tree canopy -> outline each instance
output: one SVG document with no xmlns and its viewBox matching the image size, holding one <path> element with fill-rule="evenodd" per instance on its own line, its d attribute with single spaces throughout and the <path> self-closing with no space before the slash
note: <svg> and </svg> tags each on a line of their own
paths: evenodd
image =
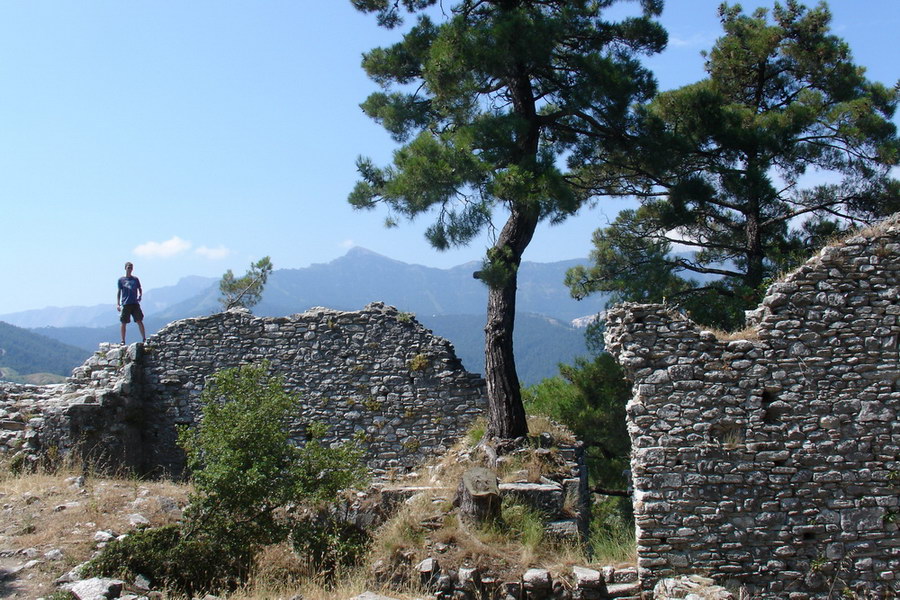
<svg viewBox="0 0 900 600">
<path fill-rule="evenodd" d="M 239 306 L 250 309 L 261 300 L 263 290 L 269 275 L 273 269 L 270 257 L 266 256 L 255 263 L 251 263 L 250 268 L 242 277 L 236 278 L 230 269 L 223 275 L 219 286 L 221 294 L 220 301 L 225 311 Z"/>
<path fill-rule="evenodd" d="M 660 95 L 643 109 L 639 125 L 629 133 L 632 150 L 626 154 L 609 147 L 589 159 L 585 177 L 604 187 L 611 180 L 624 182 L 620 191 L 641 197 L 641 208 L 623 212 L 610 227 L 595 232 L 592 268 L 571 271 L 568 281 L 574 295 L 584 295 L 596 291 L 615 291 L 617 300 L 678 300 L 701 321 L 730 328 L 743 322 L 743 310 L 757 304 L 769 279 L 803 261 L 832 235 L 854 225 L 871 221 L 900 209 L 900 185 L 890 174 L 900 155 L 900 145 L 893 120 L 899 91 L 866 79 L 864 69 L 854 64 L 848 44 L 830 32 L 830 14 L 824 2 L 812 10 L 790 0 L 770 11 L 761 8 L 747 16 L 738 5 L 722 4 L 718 12 L 725 32 L 706 56 L 707 79 Z M 687 252 L 672 254 L 674 243 L 688 248 Z"/>
<path fill-rule="evenodd" d="M 382 88 L 361 104 L 364 111 L 388 130 L 401 147 L 395 152 L 392 165 L 380 168 L 364 157 L 357 162 L 361 178 L 348 199 L 355 208 L 371 208 L 382 203 L 389 208 L 388 224 L 425 214 L 434 218 L 425 235 L 437 250 L 468 243 L 487 228 L 494 241 L 477 276 L 489 286 L 485 348 L 489 409 L 488 437 L 511 438 L 527 433 L 513 354 L 512 338 L 515 312 L 516 271 L 540 221 L 563 221 L 593 196 L 607 192 L 603 188 L 583 189 L 566 159 L 590 153 L 631 125 L 633 104 L 648 101 L 656 91 L 652 75 L 637 61 L 638 54 L 659 52 L 666 44 L 666 33 L 652 18 L 661 12 L 662 0 L 640 0 L 640 15 L 614 22 L 604 18 L 603 11 L 618 0 L 461 0 L 441 7 L 443 20 L 435 22 L 437 0 L 351 0 L 357 9 L 376 14 L 380 25 L 390 28 L 400 26 L 405 12 L 416 15 L 416 22 L 395 45 L 365 53 L 362 66 Z M 506 219 L 502 227 L 494 218 Z"/>
</svg>

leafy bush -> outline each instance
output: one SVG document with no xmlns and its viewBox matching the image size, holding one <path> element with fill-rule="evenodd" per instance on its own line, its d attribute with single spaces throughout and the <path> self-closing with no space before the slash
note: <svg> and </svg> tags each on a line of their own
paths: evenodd
<svg viewBox="0 0 900 600">
<path fill-rule="evenodd" d="M 367 476 L 367 471 L 363 462 L 363 452 L 358 439 L 338 444 L 327 444 L 323 441 L 327 433 L 327 427 L 322 423 L 310 422 L 306 429 L 307 441 L 302 447 L 296 450 L 297 459 L 294 465 L 295 486 L 297 490 L 296 498 L 301 498 L 309 502 L 320 504 L 336 499 L 339 491 L 361 485 Z"/>
<path fill-rule="evenodd" d="M 283 390 L 282 380 L 266 375 L 266 364 L 224 370 L 211 377 L 201 397 L 203 415 L 199 425 L 179 431 L 179 444 L 184 448 L 195 489 L 181 525 L 142 531 L 110 545 L 92 562 L 91 571 L 95 575 L 116 576 L 140 574 L 184 594 L 221 589 L 241 581 L 251 570 L 255 556 L 262 546 L 285 541 L 292 527 L 285 508 L 302 501 L 323 502 L 335 499 L 339 490 L 361 482 L 365 470 L 361 460 L 362 451 L 353 442 L 330 446 L 323 445 L 324 427 L 313 423 L 308 427 L 309 440 L 300 448 L 291 443 L 288 426 L 290 416 L 297 413 L 297 400 Z"/>
<path fill-rule="evenodd" d="M 599 354 L 593 361 L 582 358 L 577 359 L 574 365 L 560 365 L 560 376 L 547 379 L 522 391 L 526 410 L 530 414 L 543 414 L 566 425 L 586 445 L 586 458 L 592 482 L 607 487 L 625 489 L 627 481 L 623 473 L 629 466 L 629 458 L 631 446 L 626 427 L 625 408 L 630 395 L 630 385 L 625 379 L 621 369 L 609 354 Z"/>
<path fill-rule="evenodd" d="M 266 377 L 265 367 L 244 366 L 219 372 L 208 383 L 201 397 L 203 415 L 199 425 L 179 431 L 179 442 L 187 454 L 187 462 L 195 488 L 186 517 L 187 532 L 197 529 L 213 532 L 220 541 L 254 545 L 274 543 L 287 535 L 286 523 L 277 517 L 276 509 L 304 496 L 306 491 L 299 485 L 299 450 L 290 442 L 288 430 L 290 414 L 297 412 L 297 400 L 284 391 L 280 379 Z"/>
<path fill-rule="evenodd" d="M 237 552 L 231 549 L 225 553 L 211 536 L 201 534 L 188 538 L 177 524 L 164 527 L 140 530 L 120 540 L 114 540 L 95 558 L 85 568 L 85 574 L 92 575 L 114 577 L 130 580 L 139 575 L 146 577 L 155 585 L 161 585 L 189 596 L 198 591 L 233 587 L 245 574 L 252 563 L 249 551 Z"/>
<path fill-rule="evenodd" d="M 306 560 L 311 570 L 321 575 L 327 580 L 332 580 L 342 567 L 358 564 L 365 554 L 371 544 L 371 536 L 363 529 L 350 522 L 343 520 L 338 516 L 319 511 L 309 514 L 294 525 L 291 537 L 294 551 Z"/>
</svg>

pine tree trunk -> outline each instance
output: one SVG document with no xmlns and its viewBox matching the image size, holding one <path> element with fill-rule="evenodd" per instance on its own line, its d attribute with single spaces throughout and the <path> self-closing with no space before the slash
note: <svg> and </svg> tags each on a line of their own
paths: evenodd
<svg viewBox="0 0 900 600">
<path fill-rule="evenodd" d="M 763 191 L 767 186 L 767 178 L 754 153 L 748 160 L 747 177 L 746 181 L 749 192 L 745 213 L 746 259 L 746 272 L 744 283 L 754 291 L 760 287 L 765 276 L 764 263 L 765 252 L 763 248 L 761 222 L 762 224 L 762 199 Z"/>
<path fill-rule="evenodd" d="M 487 384 L 489 422 L 486 436 L 489 438 L 514 438 L 527 434 L 527 427 L 518 378 L 514 360 L 513 343 L 516 285 L 516 278 L 512 276 L 511 281 L 499 289 L 490 288 L 488 297 L 487 322 L 485 330 L 485 376 Z"/>
<path fill-rule="evenodd" d="M 747 239 L 746 258 L 747 263 L 745 281 L 746 285 L 756 291 L 762 283 L 764 278 L 764 253 L 762 245 L 762 237 L 760 229 L 760 220 L 758 214 L 748 215 L 745 231 Z"/>
<path fill-rule="evenodd" d="M 517 285 L 517 272 L 524 251 L 533 236 L 538 220 L 537 215 L 514 210 L 510 216 L 489 256 L 493 273 L 500 272 L 503 276 L 490 278 L 485 336 L 485 375 L 488 399 L 488 424 L 486 435 L 488 439 L 494 438 L 509 439 L 527 435 L 527 425 L 514 358 L 513 341 Z"/>
<path fill-rule="evenodd" d="M 495 273 L 499 270 L 503 276 L 488 282 L 489 288 L 485 342 L 485 376 L 487 385 L 489 422 L 485 436 L 489 439 L 510 439 L 527 435 L 528 429 L 514 357 L 513 340 L 517 286 L 517 272 L 524 252 L 532 238 L 540 218 L 540 209 L 529 199 L 513 199 L 510 215 L 489 255 L 489 260 Z M 529 167 L 537 158 L 540 136 L 540 126 L 533 87 L 525 65 L 518 62 L 511 71 L 508 83 L 515 114 L 529 123 L 523 135 L 518 137 L 515 163 Z M 502 6 L 503 10 L 514 10 L 519 3 L 510 2 Z"/>
</svg>

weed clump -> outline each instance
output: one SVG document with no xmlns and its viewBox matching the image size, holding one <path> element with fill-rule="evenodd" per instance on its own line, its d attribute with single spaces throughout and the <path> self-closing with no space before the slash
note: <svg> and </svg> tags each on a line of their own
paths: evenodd
<svg viewBox="0 0 900 600">
<path fill-rule="evenodd" d="M 418 372 L 424 371 L 430 367 L 431 361 L 428 355 L 420 353 L 412 357 L 408 362 L 409 371 Z"/>
</svg>

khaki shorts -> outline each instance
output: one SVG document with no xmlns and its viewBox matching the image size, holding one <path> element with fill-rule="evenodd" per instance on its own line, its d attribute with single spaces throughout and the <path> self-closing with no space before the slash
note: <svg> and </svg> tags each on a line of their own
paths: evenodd
<svg viewBox="0 0 900 600">
<path fill-rule="evenodd" d="M 135 322 L 142 322 L 144 316 L 139 304 L 131 304 L 129 305 L 124 305 L 121 310 L 120 321 L 123 323 L 130 323 L 132 316 Z"/>
</svg>

